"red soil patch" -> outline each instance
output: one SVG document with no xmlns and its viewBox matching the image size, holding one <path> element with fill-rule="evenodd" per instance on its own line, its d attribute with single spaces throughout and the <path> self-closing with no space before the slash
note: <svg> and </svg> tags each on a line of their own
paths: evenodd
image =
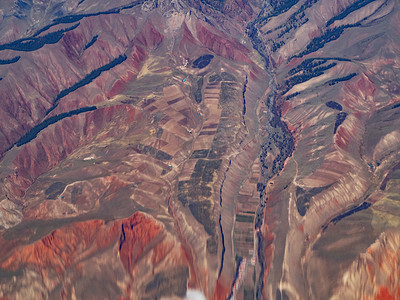
<svg viewBox="0 0 400 300">
<path fill-rule="evenodd" d="M 78 268 L 79 263 L 102 249 L 117 247 L 120 259 L 126 270 L 132 275 L 132 271 L 136 263 L 149 253 L 152 265 L 156 266 L 169 254 L 176 245 L 172 239 L 165 239 L 166 233 L 162 224 L 151 217 L 141 212 L 137 212 L 128 218 L 108 223 L 102 220 L 93 220 L 70 224 L 47 235 L 32 244 L 14 247 L 7 259 L 0 264 L 0 268 L 12 270 L 16 270 L 29 264 L 46 273 L 46 269 L 52 269 L 62 274 L 69 268 L 73 267 Z M 173 256 L 169 256 L 169 260 L 175 265 L 187 264 L 180 246 Z"/>
<path fill-rule="evenodd" d="M 218 55 L 232 60 L 247 63 L 252 65 L 252 61 L 247 57 L 249 50 L 245 47 L 239 43 L 235 41 L 231 41 L 221 33 L 214 33 L 212 32 L 199 22 L 197 25 L 197 34 L 200 41 L 208 48 Z"/>
<path fill-rule="evenodd" d="M 136 37 L 136 41 L 145 47 L 151 49 L 155 49 L 162 41 L 164 37 L 161 33 L 157 31 L 151 22 L 152 21 L 147 21 L 142 30 Z"/>
<path fill-rule="evenodd" d="M 379 292 L 375 295 L 374 300 L 395 300 L 395 297 L 391 294 L 387 288 L 387 287 L 382 286 L 381 288 L 380 286 Z"/>
<path fill-rule="evenodd" d="M 110 227 L 105 225 L 104 221 L 97 220 L 87 222 L 75 223 L 55 231 L 32 244 L 22 247 L 18 247 L 8 259 L 1 263 L 1 268 L 16 270 L 27 264 L 36 266 L 40 269 L 47 268 L 53 269 L 60 273 L 84 256 L 88 256 L 100 248 L 109 246 L 112 241 L 116 239 L 115 232 L 115 228 Z"/>
<path fill-rule="evenodd" d="M 196 45 L 200 44 L 198 42 L 193 35 L 187 26 L 186 22 L 183 22 L 183 34 L 180 43 L 180 48 L 181 48 L 188 44 L 192 44 Z"/>
<path fill-rule="evenodd" d="M 265 244 L 264 253 L 265 270 L 264 275 L 264 286 L 266 286 L 267 281 L 273 257 L 275 247 L 274 244 L 274 235 L 270 227 L 270 226 L 274 226 L 272 224 L 268 223 L 266 223 L 262 228 L 262 233 L 264 237 L 264 246 Z M 274 217 L 271 217 L 273 216 L 268 217 L 271 213 L 271 208 L 266 208 L 267 220 Z"/>
<path fill-rule="evenodd" d="M 154 223 L 155 222 L 142 214 L 138 214 L 136 213 L 130 218 L 122 222 L 121 227 L 121 233 L 120 237 L 119 248 L 120 258 L 125 268 L 128 272 L 132 271 L 133 265 L 140 259 L 143 254 L 147 250 L 146 248 L 151 241 L 157 236 L 161 233 L 162 229 L 161 225 Z"/>
<path fill-rule="evenodd" d="M 222 281 L 225 281 L 221 278 L 220 277 L 217 281 L 214 294 L 214 300 L 225 300 L 229 296 L 230 290 L 230 285 L 227 283 Z"/>
<path fill-rule="evenodd" d="M 136 111 L 133 107 L 125 105 L 117 105 L 117 106 L 101 108 L 90 112 L 64 119 L 53 125 L 45 129 L 33 140 L 22 148 L 13 161 L 13 165 L 16 171 L 6 179 L 7 183 L 15 195 L 22 197 L 25 193 L 25 190 L 32 184 L 35 179 L 55 166 L 64 159 L 78 147 L 88 142 L 99 134 L 102 130 L 106 129 L 112 120 L 115 121 L 115 125 L 107 134 L 117 136 L 122 133 L 121 129 L 132 122 Z"/>
</svg>

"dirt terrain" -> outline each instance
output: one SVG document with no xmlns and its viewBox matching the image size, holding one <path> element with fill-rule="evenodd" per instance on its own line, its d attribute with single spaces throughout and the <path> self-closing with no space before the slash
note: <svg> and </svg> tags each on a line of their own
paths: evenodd
<svg viewBox="0 0 400 300">
<path fill-rule="evenodd" d="M 400 4 L 394 0 L 273 0 L 269 1 L 215 0 L 135 1 L 126 0 L 7 1 L 0 3 L 0 239 L 0 299 L 183 299 L 194 290 L 203 294 L 206 299 L 400 299 L 399 257 L 400 253 L 400 117 L 400 34 Z"/>
</svg>

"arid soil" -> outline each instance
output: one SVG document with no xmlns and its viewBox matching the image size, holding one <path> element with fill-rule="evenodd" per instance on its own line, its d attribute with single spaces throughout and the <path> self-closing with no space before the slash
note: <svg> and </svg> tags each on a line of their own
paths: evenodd
<svg viewBox="0 0 400 300">
<path fill-rule="evenodd" d="M 201 292 L 207 299 L 364 299 L 400 299 L 400 117 L 400 4 L 394 0 L 283 0 L 263 1 L 223 0 L 128 1 L 69 0 L 65 1 L 6 1 L 0 3 L 0 189 L 0 299 L 185 299 L 188 290 Z"/>
</svg>

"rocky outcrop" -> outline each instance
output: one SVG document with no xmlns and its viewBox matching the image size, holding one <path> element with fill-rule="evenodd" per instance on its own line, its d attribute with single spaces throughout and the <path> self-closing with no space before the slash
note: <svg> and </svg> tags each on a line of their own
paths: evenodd
<svg viewBox="0 0 400 300">
<path fill-rule="evenodd" d="M 131 44 L 138 32 L 135 18 L 127 15 L 122 15 L 117 19 L 110 15 L 102 15 L 83 19 L 75 29 L 65 33 L 60 42 L 55 45 L 49 45 L 35 51 L 23 54 L 23 59 L 3 77 L 0 93 L 5 102 L 0 113 L 3 117 L 4 122 L 0 128 L 2 135 L 2 154 L 32 127 L 45 118 L 45 114 L 52 108 L 59 93 L 71 87 L 93 71 L 105 65 L 126 52 L 128 57 L 122 67 L 97 78 L 92 82 L 74 91 L 61 100 L 58 109 L 52 111 L 53 114 L 57 114 L 81 107 L 79 99 L 84 97 L 88 103 L 93 104 L 103 100 L 111 90 L 111 96 L 122 83 L 132 79 L 137 72 L 145 56 L 145 47 Z M 92 47 L 85 50 L 85 46 L 95 34 L 101 33 Z M 149 42 L 155 40 L 155 45 L 160 42 L 160 36 L 148 35 Z M 34 70 L 28 74 L 23 71 L 26 69 Z M 113 91 L 114 84 L 118 85 Z M 65 67 L 65 60 L 69 62 Z M 142 35 L 137 38 L 144 39 Z"/>
<path fill-rule="evenodd" d="M 400 238 L 398 232 L 389 232 L 381 234 L 377 241 L 368 248 L 366 252 L 361 254 L 360 256 L 343 275 L 342 281 L 336 293 L 330 299 L 346 298 L 373 299 L 396 299 L 400 297 L 400 288 L 398 284 L 400 274 L 398 269 L 400 253 Z"/>
<path fill-rule="evenodd" d="M 152 288 L 152 272 L 159 274 L 159 265 L 164 269 L 176 270 L 180 267 L 183 271 L 187 267 L 182 249 L 161 224 L 146 214 L 137 212 L 129 218 L 108 222 L 101 220 L 94 220 L 67 225 L 50 233 L 39 240 L 27 245 L 20 245 L 9 251 L 8 257 L 0 263 L 3 272 L 12 272 L 24 267 L 25 271 L 21 274 L 22 280 L 26 280 L 30 277 L 40 276 L 43 281 L 36 283 L 36 289 L 42 289 L 43 296 L 62 297 L 84 297 L 80 290 L 70 288 L 80 277 L 70 276 L 71 272 L 81 273 L 81 276 L 90 276 L 92 259 L 95 254 L 101 252 L 100 257 L 114 262 L 113 272 L 118 273 L 119 286 L 114 294 L 121 297 L 136 297 L 140 295 L 152 294 L 157 295 L 159 288 Z M 6 284 L 0 284 L 1 295 L 7 297 L 12 293 L 16 299 L 22 299 L 25 292 L 23 285 L 12 288 Z M 109 267 L 94 281 L 107 280 Z M 110 292 L 106 284 L 101 289 L 106 293 Z M 170 292 L 165 294 L 174 295 L 174 287 Z M 60 290 L 56 287 L 60 284 L 64 287 Z M 180 272 L 175 276 L 181 276 Z"/>
<path fill-rule="evenodd" d="M 110 107 L 101 108 L 94 111 L 67 118 L 51 126 L 31 142 L 23 146 L 13 161 L 13 165 L 15 169 L 15 173 L 7 178 L 5 185 L 11 193 L 18 197 L 23 197 L 27 188 L 42 174 L 48 171 L 59 163 L 75 150 L 97 137 L 102 132 L 112 135 L 122 134 L 127 131 L 134 120 L 135 114 L 135 110 L 131 106 L 122 105 Z M 114 121 L 114 126 L 112 129 L 109 124 Z M 48 140 L 54 142 L 49 145 Z"/>
<path fill-rule="evenodd" d="M 15 299 L 139 299 L 184 298 L 188 288 L 200 291 L 209 299 L 322 299 L 335 298 L 396 299 L 398 280 L 395 271 L 400 210 L 398 184 L 400 88 L 399 83 L 399 4 L 393 0 L 276 0 L 267 2 L 234 0 L 106 1 L 83 0 L 64 3 L 19 1 L 0 4 L 0 209 L 0 297 Z"/>
</svg>

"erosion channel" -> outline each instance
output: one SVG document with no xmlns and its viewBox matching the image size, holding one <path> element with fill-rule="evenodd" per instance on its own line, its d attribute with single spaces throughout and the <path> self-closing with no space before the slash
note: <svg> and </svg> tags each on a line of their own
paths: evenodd
<svg viewBox="0 0 400 300">
<path fill-rule="evenodd" d="M 280 112 L 277 108 L 276 98 L 278 94 L 277 89 L 277 83 L 274 76 L 274 70 L 269 58 L 268 52 L 259 36 L 257 27 L 262 21 L 263 10 L 261 11 L 257 18 L 248 24 L 247 29 L 247 34 L 251 41 L 254 48 L 260 55 L 265 63 L 265 69 L 270 78 L 269 84 L 270 92 L 265 101 L 267 118 L 267 122 L 263 124 L 266 135 L 265 140 L 261 147 L 260 154 L 262 181 L 259 183 L 260 203 L 256 213 L 254 222 L 258 243 L 258 261 L 260 268 L 256 289 L 256 299 L 262 299 L 262 293 L 264 286 L 264 279 L 266 264 L 264 254 L 265 241 L 261 232 L 261 228 L 263 224 L 265 207 L 268 205 L 268 200 L 266 190 L 269 181 L 274 177 L 279 175 L 283 168 L 287 158 L 291 156 L 294 150 L 294 140 L 286 124 L 281 119 Z M 268 153 L 278 153 L 270 164 L 266 159 Z"/>
</svg>

